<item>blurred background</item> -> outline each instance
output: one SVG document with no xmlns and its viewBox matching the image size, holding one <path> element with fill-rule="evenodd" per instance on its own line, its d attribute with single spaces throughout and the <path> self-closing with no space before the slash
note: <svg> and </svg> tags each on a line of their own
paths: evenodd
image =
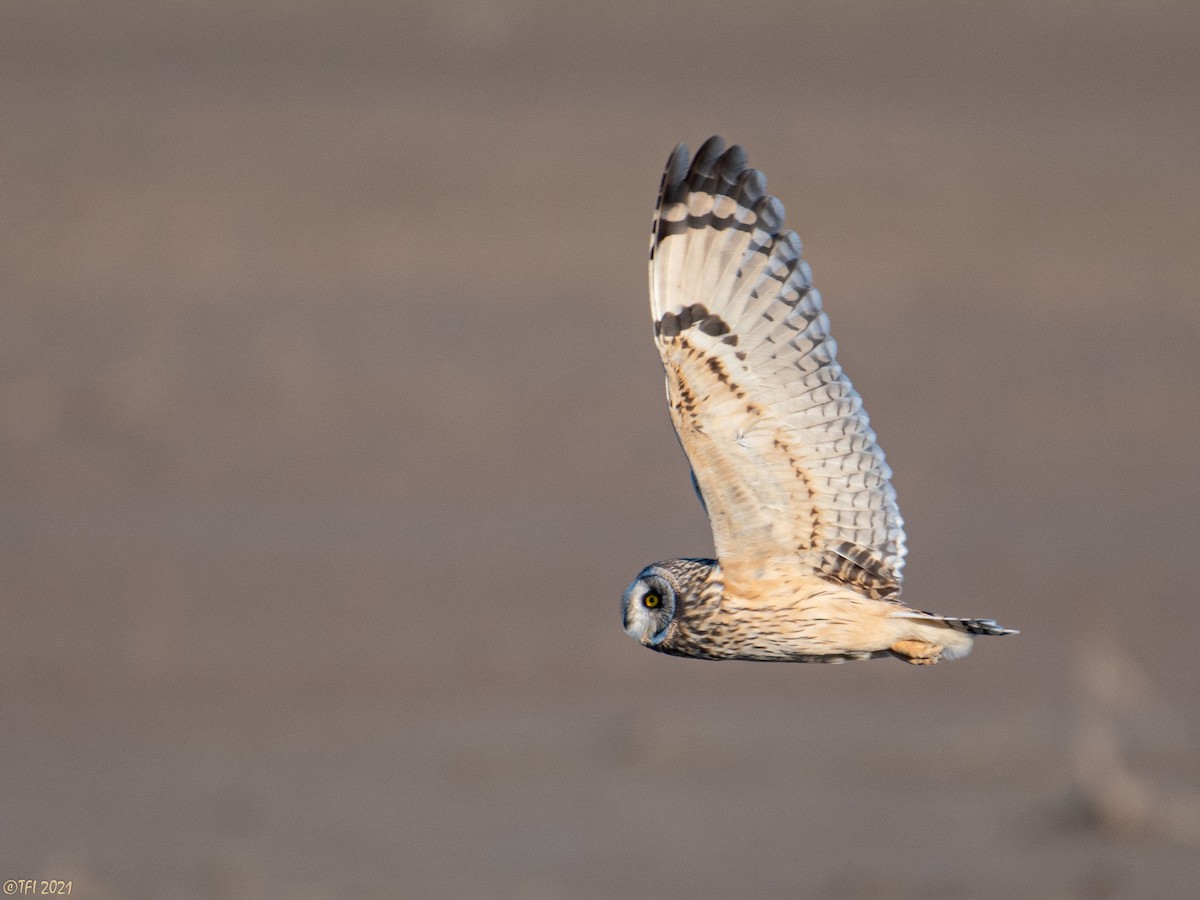
<svg viewBox="0 0 1200 900">
<path fill-rule="evenodd" d="M 37 3 L 6 3 L 0 39 L 0 303 L 0 754 L 0 879 L 72 879 L 75 898 L 1142 898 L 1193 897 L 1200 877 L 1200 684 L 1195 587 L 1200 581 L 1200 352 L 1200 12 L 1192 2 L 842 3 L 259 2 Z M 926 671 L 886 661 L 827 667 L 695 662 L 646 653 L 620 630 L 618 597 L 643 564 L 712 550 L 666 411 L 645 293 L 645 248 L 661 167 L 673 145 L 718 133 L 745 145 L 804 240 L 849 370 L 892 463 L 911 548 L 905 597 L 918 608 L 997 618 L 1022 636 L 979 642 L 971 659 Z"/>
</svg>

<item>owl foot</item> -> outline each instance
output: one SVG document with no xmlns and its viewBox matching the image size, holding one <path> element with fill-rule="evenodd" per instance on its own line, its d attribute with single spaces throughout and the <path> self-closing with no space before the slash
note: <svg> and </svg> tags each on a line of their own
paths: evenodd
<svg viewBox="0 0 1200 900">
<path fill-rule="evenodd" d="M 943 649 L 941 645 L 921 640 L 899 640 L 889 648 L 892 653 L 905 662 L 915 665 L 933 665 L 941 660 Z"/>
</svg>

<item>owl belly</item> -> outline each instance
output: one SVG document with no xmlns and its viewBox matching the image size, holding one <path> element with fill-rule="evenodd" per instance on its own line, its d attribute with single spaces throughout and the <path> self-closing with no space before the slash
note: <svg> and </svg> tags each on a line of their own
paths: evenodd
<svg viewBox="0 0 1200 900">
<path fill-rule="evenodd" d="M 890 616 L 898 607 L 894 603 L 872 600 L 844 590 L 820 588 L 788 596 L 744 598 L 726 595 L 715 606 L 688 616 L 681 623 L 679 649 L 689 648 L 685 654 L 707 658 L 805 662 L 836 662 L 885 656 L 896 637 L 896 623 Z"/>
</svg>

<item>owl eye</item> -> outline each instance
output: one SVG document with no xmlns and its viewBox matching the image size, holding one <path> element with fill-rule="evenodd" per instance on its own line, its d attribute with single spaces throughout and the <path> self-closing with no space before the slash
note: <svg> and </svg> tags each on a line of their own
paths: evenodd
<svg viewBox="0 0 1200 900">
<path fill-rule="evenodd" d="M 652 609 L 659 607 L 662 601 L 660 596 L 655 593 L 647 593 L 643 598 L 643 603 L 645 607 Z"/>
</svg>

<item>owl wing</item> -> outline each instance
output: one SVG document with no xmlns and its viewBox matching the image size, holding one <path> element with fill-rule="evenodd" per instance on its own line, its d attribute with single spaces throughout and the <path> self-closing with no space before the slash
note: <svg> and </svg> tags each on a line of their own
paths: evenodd
<svg viewBox="0 0 1200 900">
<path fill-rule="evenodd" d="M 766 192 L 765 176 L 748 166 L 745 152 L 714 137 L 705 142 L 689 166 L 687 147 L 680 145 L 671 155 L 664 174 L 652 230 L 649 275 L 656 341 L 664 364 L 671 415 L 710 520 L 727 590 L 752 599 L 762 579 L 816 577 L 848 586 L 877 599 L 896 599 L 901 585 L 906 540 L 887 466 L 860 398 L 835 358 L 836 345 L 796 234 L 783 228 L 784 206 Z"/>
</svg>

